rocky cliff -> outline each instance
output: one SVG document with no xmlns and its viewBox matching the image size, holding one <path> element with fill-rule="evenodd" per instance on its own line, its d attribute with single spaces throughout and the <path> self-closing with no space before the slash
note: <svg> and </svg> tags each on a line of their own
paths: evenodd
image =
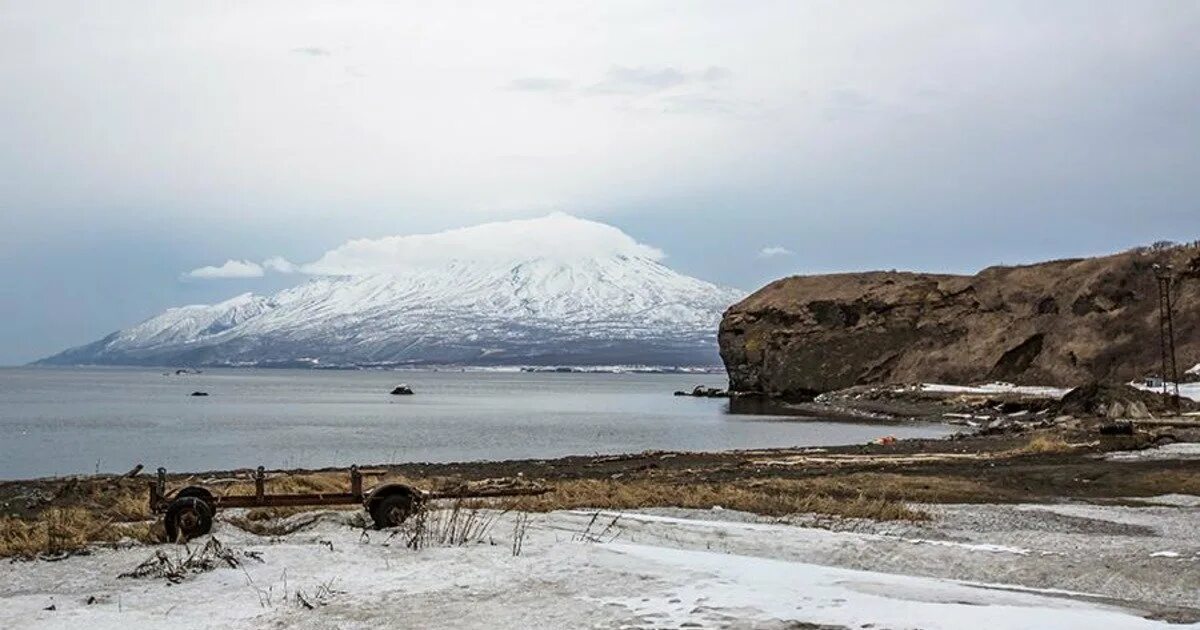
<svg viewBox="0 0 1200 630">
<path fill-rule="evenodd" d="M 959 383 L 988 380 L 1069 386 L 1096 379 L 1128 380 L 1159 372 L 1160 359 L 1158 298 L 1153 264 L 1171 265 L 1181 280 L 1176 283 L 1175 335 L 1180 371 L 1200 361 L 1200 247 L 1194 245 L 1145 248 L 1105 257 L 1054 261 L 1024 266 L 988 268 L 973 276 L 893 272 L 876 272 L 790 277 L 773 282 L 726 310 L 720 327 L 719 344 L 733 390 L 799 398 L 858 384 L 927 381 Z"/>
</svg>

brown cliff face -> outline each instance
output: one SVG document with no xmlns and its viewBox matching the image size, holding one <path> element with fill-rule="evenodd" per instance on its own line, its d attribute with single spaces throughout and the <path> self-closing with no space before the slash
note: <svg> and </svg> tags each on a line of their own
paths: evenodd
<svg viewBox="0 0 1200 630">
<path fill-rule="evenodd" d="M 1160 371 L 1158 299 L 1153 264 L 1171 264 L 1182 278 L 1177 285 L 1175 301 L 1175 337 L 1180 372 L 1200 362 L 1200 249 L 1194 245 L 1162 249 L 1140 249 L 1100 258 L 1055 261 L 1019 267 L 991 267 L 973 276 L 880 272 L 789 277 L 771 283 L 726 311 L 718 334 L 721 354 L 729 374 L 731 390 L 800 397 L 859 384 L 928 381 L 963 383 L 990 380 L 1069 386 L 1092 380 L 1129 380 Z"/>
</svg>

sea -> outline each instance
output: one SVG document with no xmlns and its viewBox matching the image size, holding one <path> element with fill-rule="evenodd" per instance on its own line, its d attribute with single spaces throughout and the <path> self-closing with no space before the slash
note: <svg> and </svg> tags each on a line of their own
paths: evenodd
<svg viewBox="0 0 1200 630">
<path fill-rule="evenodd" d="M 868 442 L 881 436 L 936 437 L 952 431 L 939 424 L 879 425 L 768 413 L 733 413 L 729 400 L 672 396 L 673 392 L 699 386 L 726 387 L 725 374 L 603 373 L 559 373 L 473 370 L 361 371 L 266 369 L 206 369 L 196 374 L 149 368 L 0 368 L 0 480 L 93 473 L 122 473 L 141 463 L 147 470 L 200 471 L 253 467 L 302 468 L 395 463 L 518 459 L 639 452 L 647 450 L 708 450 L 835 445 Z M 413 396 L 392 396 L 389 391 L 402 382 L 414 389 Z"/>
</svg>

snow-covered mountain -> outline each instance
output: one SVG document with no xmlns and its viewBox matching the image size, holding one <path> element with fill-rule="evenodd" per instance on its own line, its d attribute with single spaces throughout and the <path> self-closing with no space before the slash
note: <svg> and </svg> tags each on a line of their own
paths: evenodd
<svg viewBox="0 0 1200 630">
<path fill-rule="evenodd" d="M 42 360 L 52 364 L 203 365 L 317 363 L 321 365 L 433 363 L 486 364 L 615 364 L 706 365 L 718 363 L 715 338 L 721 312 L 744 293 L 679 274 L 659 262 L 662 253 L 636 242 L 613 227 L 556 213 L 541 219 L 496 223 L 436 234 L 351 242 L 304 266 L 308 273 L 326 274 L 268 297 L 245 294 L 217 304 L 178 307 L 93 343 Z"/>
</svg>

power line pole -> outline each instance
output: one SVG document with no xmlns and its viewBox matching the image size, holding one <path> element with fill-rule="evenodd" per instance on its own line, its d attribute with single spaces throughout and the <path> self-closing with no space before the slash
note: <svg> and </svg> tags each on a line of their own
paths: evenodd
<svg viewBox="0 0 1200 630">
<path fill-rule="evenodd" d="M 1174 281 L 1171 266 L 1155 264 L 1153 268 L 1156 276 L 1159 300 L 1159 310 L 1160 348 L 1162 367 L 1161 375 L 1162 379 L 1162 392 L 1164 396 L 1168 396 L 1168 366 L 1170 369 L 1170 382 L 1175 387 L 1171 399 L 1176 412 L 1180 411 L 1179 379 L 1175 348 L 1173 321 L 1173 301 L 1172 297 Z"/>
</svg>

